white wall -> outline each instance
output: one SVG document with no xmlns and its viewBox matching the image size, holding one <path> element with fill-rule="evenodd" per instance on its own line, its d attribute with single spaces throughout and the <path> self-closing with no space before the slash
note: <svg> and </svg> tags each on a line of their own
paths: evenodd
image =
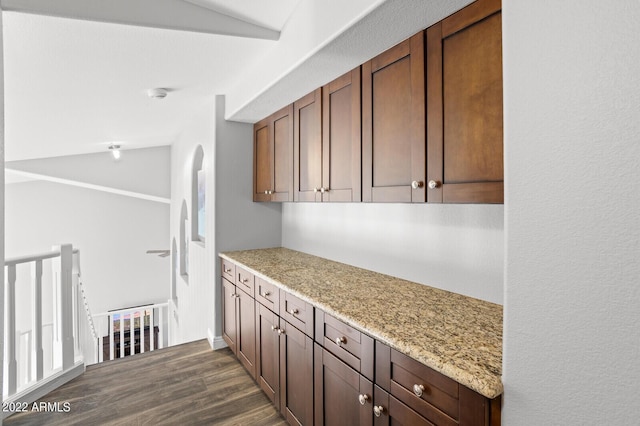
<svg viewBox="0 0 640 426">
<path fill-rule="evenodd" d="M 563 2 L 516 1 L 504 0 L 503 9 L 506 193 L 505 217 L 506 239 L 504 371 L 505 398 L 503 416 L 505 425 L 609 425 L 638 424 L 640 409 L 637 396 L 640 391 L 640 213 L 640 51 L 637 46 L 640 5 L 637 1 L 600 2 L 595 0 Z"/>
<path fill-rule="evenodd" d="M 225 346 L 221 336 L 221 316 L 219 310 L 220 274 L 218 256 L 219 251 L 280 246 L 281 224 L 280 204 L 252 203 L 253 150 L 252 125 L 224 121 L 224 96 L 217 96 L 215 100 L 195 113 L 191 124 L 182 134 L 178 142 L 173 146 L 172 167 L 173 184 L 172 189 L 171 237 L 179 241 L 179 222 L 182 199 L 186 200 L 189 218 L 194 217 L 191 208 L 191 169 L 196 148 L 200 144 L 204 151 L 203 167 L 207 172 L 206 206 L 207 222 L 205 244 L 191 242 L 189 246 L 189 277 L 177 276 L 178 308 L 174 319 L 172 343 L 180 343 L 207 337 L 214 348 Z"/>
<path fill-rule="evenodd" d="M 205 243 L 192 241 L 190 233 L 188 247 L 188 276 L 181 275 L 179 270 L 176 274 L 176 283 L 177 309 L 170 314 L 170 344 L 179 344 L 207 337 L 209 323 L 214 314 L 213 304 L 214 288 L 212 280 L 214 256 L 213 252 L 214 228 L 213 224 L 215 219 L 212 201 L 215 195 L 215 186 L 213 160 L 213 143 L 215 136 L 214 108 L 211 100 L 192 114 L 191 124 L 183 130 L 178 139 L 172 146 L 171 173 L 172 178 L 171 199 L 170 237 L 176 241 L 179 251 L 182 246 L 180 242 L 181 211 L 183 203 L 187 205 L 187 218 L 191 219 L 195 213 L 191 211 L 192 181 L 192 167 L 197 147 L 201 146 L 204 152 L 203 169 L 206 174 L 206 228 Z"/>
<path fill-rule="evenodd" d="M 501 304 L 503 296 L 503 205 L 431 205 L 351 203 L 337 204 L 286 203 L 283 210 L 283 246 L 398 277 Z"/>
<path fill-rule="evenodd" d="M 7 185 L 5 189 L 6 200 L 5 209 L 6 230 L 5 235 L 5 249 L 7 257 L 45 252 L 55 245 L 70 243 L 80 250 L 82 279 L 90 308 L 94 313 L 146 303 L 167 301 L 169 291 L 169 258 L 161 258 L 144 253 L 149 249 L 168 248 L 168 205 L 70 186 L 42 181 L 33 181 Z"/>
<path fill-rule="evenodd" d="M 0 165 L 4 171 L 4 141 L 5 137 L 4 108 L 4 76 L 3 47 L 4 43 L 3 38 L 3 31 L 2 10 L 0 5 Z M 0 178 L 0 234 L 3 243 L 0 246 L 0 265 L 4 271 L 4 209 L 4 173 L 1 173 Z M 4 315 L 0 315 L 0 364 L 4 365 Z M 0 285 L 0 306 L 4 307 L 4 279 Z M 0 371 L 0 383 L 4 383 L 4 376 L 3 378 L 4 366 Z M 4 400 L 0 393 L 0 403 Z M 0 426 L 2 425 L 2 418 L 0 415 Z"/>
<path fill-rule="evenodd" d="M 216 169 L 215 230 L 215 256 L 220 252 L 243 249 L 274 247 L 281 246 L 282 221 L 281 216 L 282 206 L 277 203 L 256 203 L 252 202 L 253 190 L 253 125 L 226 121 L 225 116 L 225 96 L 217 96 L 215 117 L 216 123 L 215 159 Z M 216 257 L 214 261 L 215 265 L 216 299 L 221 294 L 221 278 L 220 263 Z M 221 336 L 221 316 L 219 300 L 216 300 L 215 328 L 210 329 L 215 332 L 215 336 Z"/>
</svg>

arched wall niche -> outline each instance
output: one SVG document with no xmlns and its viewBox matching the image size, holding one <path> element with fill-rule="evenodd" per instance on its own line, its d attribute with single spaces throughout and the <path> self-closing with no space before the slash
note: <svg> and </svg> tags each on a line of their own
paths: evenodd
<svg viewBox="0 0 640 426">
<path fill-rule="evenodd" d="M 192 169 L 191 190 L 191 209 L 192 213 L 191 224 L 191 240 L 196 242 L 205 243 L 206 225 L 207 227 L 206 218 L 206 170 L 204 160 L 204 151 L 201 145 L 198 145 L 194 153 Z"/>
</svg>

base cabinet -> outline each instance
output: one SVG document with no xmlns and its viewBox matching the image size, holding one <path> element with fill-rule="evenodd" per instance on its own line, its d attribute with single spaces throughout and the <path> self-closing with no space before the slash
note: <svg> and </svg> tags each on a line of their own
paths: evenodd
<svg viewBox="0 0 640 426">
<path fill-rule="evenodd" d="M 280 349 L 280 411 L 290 425 L 313 425 L 313 343 L 312 339 L 296 328 L 292 326 L 285 321 L 281 320 Z"/>
<path fill-rule="evenodd" d="M 501 398 L 489 399 L 358 330 L 261 278 L 256 278 L 255 298 L 246 293 L 242 286 L 252 282 L 254 276 L 239 265 L 233 265 L 237 276 L 236 285 L 222 277 L 223 338 L 288 423 L 292 425 L 362 426 L 367 425 L 500 426 Z"/>
<path fill-rule="evenodd" d="M 371 426 L 373 419 L 373 383 L 358 373 L 318 344 L 316 344 L 314 357 L 315 403 L 315 425 L 353 426 Z"/>
<path fill-rule="evenodd" d="M 222 317 L 222 335 L 224 340 L 235 355 L 237 353 L 237 348 L 236 344 L 237 338 L 237 321 L 236 286 L 223 277 L 222 279 L 222 293 L 221 304 L 223 314 Z"/>
<path fill-rule="evenodd" d="M 279 328 L 280 320 L 279 316 L 261 304 L 256 301 L 256 365 L 257 369 L 256 380 L 261 388 L 276 407 L 280 407 L 280 339 Z"/>
</svg>

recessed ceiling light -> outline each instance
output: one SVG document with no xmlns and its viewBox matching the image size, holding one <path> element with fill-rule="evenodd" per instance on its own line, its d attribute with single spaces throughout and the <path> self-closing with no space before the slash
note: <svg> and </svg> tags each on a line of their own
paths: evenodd
<svg viewBox="0 0 640 426">
<path fill-rule="evenodd" d="M 166 97 L 168 93 L 167 89 L 161 88 L 152 88 L 154 89 L 149 89 L 147 92 L 148 96 L 153 99 L 162 99 Z"/>
<path fill-rule="evenodd" d="M 121 156 L 120 145 L 111 144 L 108 148 L 111 152 L 113 156 L 114 159 L 116 160 L 120 159 Z"/>
</svg>

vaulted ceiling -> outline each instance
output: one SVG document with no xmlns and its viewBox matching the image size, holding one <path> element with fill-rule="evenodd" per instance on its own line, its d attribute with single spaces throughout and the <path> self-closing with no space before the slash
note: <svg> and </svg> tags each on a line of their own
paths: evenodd
<svg viewBox="0 0 640 426">
<path fill-rule="evenodd" d="M 194 112 L 211 105 L 215 94 L 227 94 L 227 115 L 230 120 L 252 122 L 348 70 L 412 34 L 467 4 L 470 0 L 328 0 L 322 2 L 293 0 L 2 0 L 5 95 L 5 160 L 10 161 L 106 151 L 109 144 L 118 143 L 126 149 L 168 145 L 175 141 Z M 147 97 L 148 88 L 168 89 L 168 95 L 163 101 Z"/>
</svg>

